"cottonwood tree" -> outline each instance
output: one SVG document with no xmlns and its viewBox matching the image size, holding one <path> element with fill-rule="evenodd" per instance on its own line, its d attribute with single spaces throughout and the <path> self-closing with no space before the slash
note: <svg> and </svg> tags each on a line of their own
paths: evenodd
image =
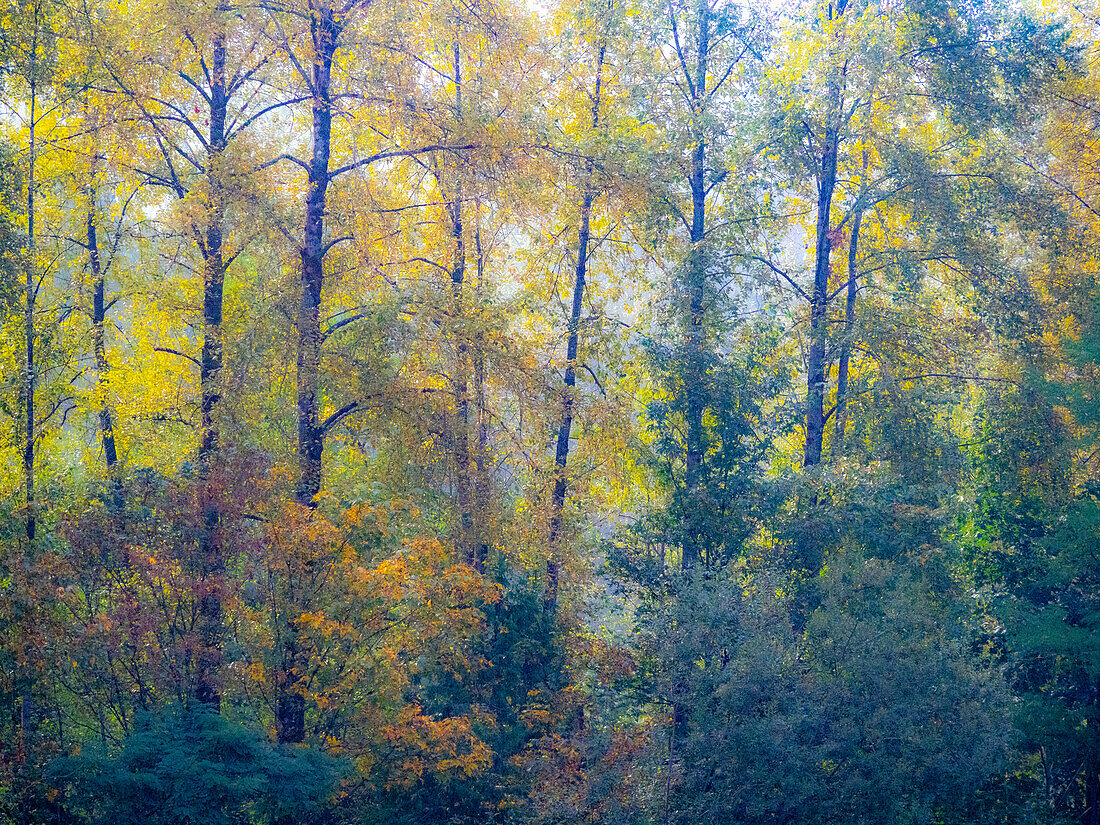
<svg viewBox="0 0 1100 825">
<path fill-rule="evenodd" d="M 168 6 L 133 23 L 131 50 L 112 53 L 105 64 L 117 94 L 136 110 L 134 125 L 141 129 L 146 152 L 131 163 L 131 171 L 145 186 L 159 188 L 175 200 L 182 234 L 193 244 L 200 260 L 202 349 L 198 357 L 169 347 L 156 347 L 156 351 L 187 359 L 199 372 L 199 503 L 204 525 L 198 559 L 201 588 L 196 698 L 215 707 L 220 703 L 219 673 L 223 646 L 222 616 L 225 563 L 217 494 L 208 481 L 221 444 L 218 404 L 222 401 L 224 360 L 224 294 L 228 269 L 259 232 L 255 210 L 258 203 L 257 132 L 267 117 L 288 104 L 267 94 L 267 74 L 274 48 L 263 34 L 264 19 L 254 11 L 245 12 L 228 3 L 217 3 L 198 12 L 192 7 Z M 180 50 L 162 48 L 169 33 Z"/>
<path fill-rule="evenodd" d="M 980 153 L 967 149 L 965 138 L 990 127 L 1001 104 L 992 79 L 1005 73 L 1018 74 L 1021 57 L 1035 47 L 1008 22 L 977 9 L 927 7 L 918 2 L 903 7 L 839 0 L 809 7 L 803 20 L 789 26 L 783 48 L 789 56 L 770 72 L 765 86 L 772 102 L 776 155 L 798 188 L 810 189 L 808 203 L 816 222 L 806 226 L 813 275 L 807 286 L 797 281 L 795 268 L 783 263 L 773 234 L 768 241 L 771 251 L 754 253 L 782 286 L 791 288 L 808 315 L 805 349 L 806 379 L 804 467 L 821 463 L 828 419 L 836 414 L 836 439 L 844 440 L 851 404 L 851 358 L 856 350 L 886 372 L 892 368 L 860 335 L 858 296 L 869 293 L 870 277 L 907 279 L 918 283 L 926 271 L 950 281 L 956 272 L 988 267 L 997 249 L 966 230 L 968 210 L 979 210 L 973 184 L 984 181 L 996 186 L 997 173 L 974 161 Z M 918 313 L 923 293 L 902 288 L 896 298 Z M 914 371 L 949 374 L 949 368 Z M 1018 77 L 1022 90 L 1027 84 L 1026 72 Z M 831 309 L 843 299 L 840 317 Z M 895 23 L 903 16 L 909 22 L 900 28 Z M 785 201 L 797 213 L 797 202 Z M 837 366 L 833 395 L 833 363 Z"/>
<path fill-rule="evenodd" d="M 296 315 L 297 339 L 297 442 L 298 478 L 295 496 L 301 506 L 313 507 L 322 488 L 323 455 L 326 436 L 351 414 L 366 407 L 369 399 L 355 396 L 322 418 L 322 402 L 329 388 L 323 387 L 324 344 L 330 333 L 367 317 L 363 311 L 339 312 L 323 330 L 322 315 L 326 261 L 337 246 L 355 239 L 354 233 L 336 234 L 326 225 L 332 184 L 346 176 L 366 174 L 373 165 L 407 158 L 436 159 L 440 175 L 454 154 L 473 147 L 468 141 L 453 141 L 451 132 L 436 134 L 405 125 L 403 111 L 407 99 L 401 84 L 385 98 L 379 93 L 376 80 L 349 59 L 351 54 L 400 55 L 405 51 L 391 30 L 393 10 L 359 2 L 337 3 L 313 0 L 301 6 L 277 6 L 270 11 L 281 52 L 293 69 L 302 100 L 308 104 L 309 152 L 303 159 L 286 153 L 279 159 L 302 168 L 306 178 L 302 196 L 303 217 L 298 226 L 300 301 Z M 465 237 L 462 220 L 463 198 L 450 196 L 455 252 L 450 268 L 451 294 L 461 298 L 466 264 Z M 300 695 L 289 691 L 280 701 L 280 736 L 283 741 L 302 741 L 304 704 Z M 348 108 L 357 106 L 364 123 L 371 122 L 371 102 L 392 118 L 392 128 L 339 129 Z M 459 518 L 464 530 L 470 525 L 472 503 L 467 484 L 462 500 L 468 515 Z M 458 380 L 461 418 L 468 421 L 468 391 Z M 368 35 L 372 18 L 378 18 L 377 36 L 384 46 L 373 49 Z M 446 50 L 461 70 L 461 46 Z M 455 112 L 461 113 L 461 81 L 458 77 Z M 456 454 L 468 474 L 468 442 L 466 452 Z M 468 355 L 463 349 L 460 360 L 464 369 Z"/>
</svg>

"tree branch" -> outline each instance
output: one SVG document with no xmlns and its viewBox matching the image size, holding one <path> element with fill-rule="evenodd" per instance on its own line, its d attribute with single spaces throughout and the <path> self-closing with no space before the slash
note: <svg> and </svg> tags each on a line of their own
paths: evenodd
<svg viewBox="0 0 1100 825">
<path fill-rule="evenodd" d="M 201 369 L 201 362 L 197 359 L 191 356 L 177 350 L 165 347 L 155 347 L 153 351 L 158 352 L 172 354 L 189 360 Z"/>
<path fill-rule="evenodd" d="M 319 428 L 322 435 L 325 435 L 342 420 L 359 407 L 360 401 L 353 401 L 346 404 L 326 418 L 321 424 Z"/>
</svg>

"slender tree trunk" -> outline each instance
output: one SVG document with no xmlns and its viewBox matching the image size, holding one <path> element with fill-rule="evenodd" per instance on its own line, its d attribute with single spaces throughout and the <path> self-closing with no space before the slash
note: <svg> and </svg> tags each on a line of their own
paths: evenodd
<svg viewBox="0 0 1100 825">
<path fill-rule="evenodd" d="M 87 246 L 89 254 L 89 265 L 93 281 L 93 310 L 92 315 L 94 347 L 96 363 L 97 383 L 101 397 L 99 403 L 100 408 L 98 413 L 100 434 L 108 472 L 113 470 L 117 461 L 113 414 L 107 393 L 107 384 L 109 372 L 105 341 L 105 281 L 98 244 L 94 188 L 93 184 L 90 196 L 91 200 L 87 217 Z"/>
<path fill-rule="evenodd" d="M 27 207 L 28 230 L 25 269 L 25 308 L 24 322 L 26 360 L 24 366 L 25 435 L 23 459 L 26 489 L 26 511 L 25 529 L 28 543 L 26 557 L 27 562 L 33 556 L 36 534 L 36 509 L 34 475 L 35 463 L 35 336 L 34 316 L 36 295 L 35 203 L 36 185 L 37 53 L 39 22 L 35 5 L 35 25 L 31 45 L 31 60 L 29 76 L 29 133 Z M 17 781 L 25 782 L 29 759 L 38 739 L 34 695 L 35 683 L 28 673 L 33 673 L 33 663 L 21 662 L 25 666 L 16 670 L 16 685 L 20 690 L 15 776 Z M 25 823 L 31 819 L 24 810 L 21 817 Z"/>
<path fill-rule="evenodd" d="M 580 207 L 577 252 L 572 305 L 568 326 L 566 367 L 563 381 L 562 402 L 562 417 L 556 442 L 554 483 L 549 531 L 549 552 L 544 600 L 546 609 L 556 611 L 559 588 L 561 530 L 568 483 L 567 467 L 575 402 L 576 369 L 579 347 L 579 337 L 589 253 L 591 215 L 595 197 L 593 158 L 588 158 L 585 167 L 583 191 Z M 598 51 L 594 93 L 592 97 L 591 128 L 595 131 L 599 125 L 603 75 L 606 58 L 606 39 L 601 39 Z"/>
<path fill-rule="evenodd" d="M 451 298 L 451 316 L 455 340 L 455 361 L 451 372 L 455 398 L 455 415 L 452 430 L 452 454 L 455 467 L 455 487 L 458 516 L 455 542 L 456 550 L 467 563 L 475 566 L 477 553 L 473 532 L 474 521 L 470 467 L 469 428 L 469 345 L 461 321 L 466 316 L 465 287 L 466 253 L 463 220 L 464 189 L 461 171 L 456 168 L 454 190 L 448 209 L 452 225 L 453 259 L 450 276 Z M 455 74 L 455 118 L 460 123 L 463 117 L 461 56 L 457 35 L 453 48 L 453 67 Z"/>
<path fill-rule="evenodd" d="M 330 180 L 331 133 L 332 125 L 331 96 L 332 66 L 342 26 L 331 7 L 323 3 L 311 4 L 311 32 L 313 49 L 311 70 L 312 152 L 309 167 L 301 258 L 301 295 L 297 321 L 298 331 L 297 381 L 298 399 L 298 458 L 300 476 L 295 498 L 300 505 L 312 507 L 320 490 L 325 428 L 319 417 L 321 350 L 320 311 L 323 282 L 323 261 L 327 250 L 324 243 L 324 217 Z M 298 655 L 294 628 L 289 626 L 290 640 L 286 646 L 277 702 L 279 743 L 302 743 L 305 733 L 305 697 L 294 688 L 296 659 Z"/>
<path fill-rule="evenodd" d="M 457 185 L 451 211 L 455 248 L 451 276 L 451 312 L 455 327 L 455 362 L 451 372 L 455 396 L 455 416 L 452 431 L 453 442 L 452 451 L 455 468 L 455 482 L 458 517 L 455 545 L 461 556 L 470 564 L 475 563 L 475 551 L 473 539 L 473 515 L 470 470 L 469 428 L 469 347 L 459 322 L 466 312 L 464 296 L 465 252 L 462 221 L 462 186 Z"/>
<path fill-rule="evenodd" d="M 34 313 L 36 296 L 35 273 L 35 208 L 36 136 L 37 98 L 34 77 L 36 71 L 37 41 L 33 43 L 29 114 L 29 164 L 27 198 L 27 217 L 28 225 L 27 258 L 25 276 L 25 335 L 26 339 L 25 382 L 25 435 L 23 460 L 25 477 L 27 513 L 25 527 L 28 541 L 34 541 L 36 532 L 36 513 L 34 468 L 35 450 L 35 392 L 36 386 Z"/>
<path fill-rule="evenodd" d="M 225 562 L 219 534 L 220 510 L 211 475 L 211 465 L 219 445 L 219 431 L 214 409 L 220 399 L 220 383 L 223 358 L 222 322 L 225 270 L 223 236 L 225 201 L 222 163 L 226 140 L 225 131 L 227 111 L 226 64 L 226 31 L 221 27 L 214 37 L 210 70 L 210 113 L 207 176 L 209 183 L 209 221 L 201 241 L 204 264 L 204 285 L 203 304 L 204 336 L 200 372 L 201 436 L 199 454 L 199 503 L 203 525 L 200 550 L 202 567 L 198 622 L 199 648 L 197 656 L 196 695 L 198 701 L 215 710 L 220 708 L 220 673 L 224 644 L 222 611 L 225 571 Z"/>
<path fill-rule="evenodd" d="M 218 449 L 220 435 L 214 409 L 220 400 L 220 382 L 223 359 L 223 297 L 226 269 L 223 246 L 225 205 L 223 157 L 226 146 L 227 91 L 226 84 L 226 34 L 222 29 L 214 38 L 211 63 L 209 143 L 207 173 L 209 184 L 209 220 L 203 240 L 204 276 L 203 312 L 204 316 L 204 340 L 200 365 L 201 411 L 201 428 L 200 463 L 206 466 Z"/>
<path fill-rule="evenodd" d="M 324 430 L 319 419 L 319 380 L 321 361 L 320 309 L 323 280 L 324 236 L 324 216 L 330 179 L 331 127 L 331 73 L 340 27 L 331 8 L 324 4 L 312 5 L 311 30 L 313 47 L 312 78 L 312 155 L 309 168 L 301 262 L 301 296 L 297 322 L 298 332 L 297 384 L 298 394 L 298 454 L 300 477 L 296 498 L 301 505 L 312 506 L 321 486 Z"/>
<path fill-rule="evenodd" d="M 685 388 L 687 404 L 687 439 L 685 459 L 685 499 L 687 506 L 683 527 L 682 566 L 685 570 L 692 568 L 703 556 L 700 519 L 705 509 L 701 496 L 705 435 L 703 429 L 704 408 L 707 394 L 706 357 L 706 336 L 703 321 L 706 296 L 706 256 L 702 246 L 705 237 L 706 157 L 706 144 L 701 132 L 697 127 L 689 174 L 689 183 L 692 195 L 692 216 L 687 274 L 688 307 Z M 709 55 L 709 8 L 705 1 L 698 4 L 698 31 L 693 104 L 696 116 L 700 115 L 706 96 L 707 67 Z"/>
<path fill-rule="evenodd" d="M 858 241 L 862 218 L 862 210 L 858 209 L 853 213 L 851 236 L 849 245 L 847 290 L 844 329 L 844 338 L 841 346 L 838 371 L 834 446 L 832 452 L 834 456 L 842 444 L 845 436 L 848 408 L 848 390 L 850 357 L 855 325 L 855 308 L 858 280 Z"/>
<path fill-rule="evenodd" d="M 561 529 L 568 481 L 567 468 L 575 401 L 576 368 L 579 346 L 579 332 L 586 278 L 586 269 L 590 236 L 590 221 L 594 195 L 592 179 L 592 164 L 589 160 L 581 205 L 573 299 L 568 327 L 566 368 L 563 381 L 562 404 L 562 417 L 556 442 L 554 483 L 549 531 L 549 554 L 544 599 L 546 608 L 551 611 L 556 610 L 559 589 Z"/>
<path fill-rule="evenodd" d="M 476 543 L 475 568 L 482 571 L 487 556 L 490 539 L 489 517 L 490 495 L 490 482 L 488 470 L 489 451 L 488 442 L 488 411 L 486 395 L 486 365 L 484 337 L 479 326 L 475 346 L 474 369 L 477 438 L 474 458 L 475 470 Z M 477 266 L 477 283 L 476 296 L 480 304 L 485 294 L 485 256 L 480 233 L 480 210 L 478 206 L 478 215 L 474 235 Z"/>
<path fill-rule="evenodd" d="M 838 129 L 830 126 L 826 131 L 818 181 L 817 218 L 814 285 L 811 300 L 810 329 L 810 346 L 807 363 L 806 436 L 804 456 L 804 467 L 818 465 L 821 460 L 825 423 L 824 404 L 828 350 L 827 309 L 828 297 L 829 261 L 831 248 L 830 231 L 830 211 L 836 180 L 838 149 Z"/>
</svg>

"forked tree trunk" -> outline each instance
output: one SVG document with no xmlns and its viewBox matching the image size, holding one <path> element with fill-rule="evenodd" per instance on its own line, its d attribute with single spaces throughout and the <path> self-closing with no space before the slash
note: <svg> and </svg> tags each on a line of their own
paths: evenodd
<svg viewBox="0 0 1100 825">
<path fill-rule="evenodd" d="M 814 281 L 810 302 L 810 345 L 807 361 L 807 392 L 806 396 L 804 466 L 811 467 L 821 463 L 826 422 L 825 401 L 829 363 L 829 343 L 827 311 L 829 299 L 830 254 L 832 241 L 831 206 L 836 184 L 841 123 L 844 115 L 842 77 L 830 80 L 828 99 L 831 121 L 825 130 L 821 146 L 821 154 L 817 172 L 817 212 Z M 848 0 L 837 0 L 836 4 L 827 6 L 827 16 L 831 20 L 840 18 L 845 12 Z M 847 71 L 846 63 L 841 75 Z"/>
</svg>

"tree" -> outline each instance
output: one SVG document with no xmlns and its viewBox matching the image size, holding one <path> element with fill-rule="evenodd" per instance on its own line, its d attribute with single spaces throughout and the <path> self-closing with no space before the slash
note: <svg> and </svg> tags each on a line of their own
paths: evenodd
<svg viewBox="0 0 1100 825">
<path fill-rule="evenodd" d="M 813 182 L 812 204 L 817 224 L 807 228 L 812 249 L 813 281 L 804 289 L 772 252 L 754 256 L 808 305 L 804 467 L 821 463 L 828 417 L 837 414 L 836 434 L 843 439 L 851 407 L 850 371 L 853 349 L 875 359 L 875 351 L 860 339 L 858 297 L 873 273 L 911 278 L 919 271 L 942 271 L 948 279 L 958 270 L 979 271 L 996 254 L 985 233 L 979 241 L 959 213 L 974 207 L 974 188 L 984 183 L 998 184 L 1001 174 L 966 146 L 966 139 L 987 129 L 1013 104 L 1001 101 L 991 77 L 1012 76 L 1021 95 L 1036 78 L 1045 75 L 1051 41 L 1025 23 L 1005 21 L 981 9 L 943 8 L 918 3 L 890 9 L 844 1 L 814 6 L 805 23 L 795 24 L 790 33 L 791 59 L 769 74 L 778 142 L 789 170 Z M 839 355 L 835 402 L 827 411 L 833 363 Z M 832 253 L 846 246 L 848 264 L 833 271 Z M 839 325 L 829 310 L 841 295 L 846 303 Z M 873 210 L 878 223 L 869 227 L 863 217 Z M 905 15 L 906 25 L 895 27 L 896 15 Z M 902 215 L 889 214 L 901 205 Z"/>
<path fill-rule="evenodd" d="M 740 581 L 713 580 L 694 589 L 665 614 L 650 640 L 669 664 L 672 683 L 689 685 L 692 724 L 679 758 L 679 778 L 669 798 L 668 819 L 688 822 L 716 815 L 748 822 L 817 822 L 936 821 L 994 773 L 1004 757 L 1007 728 L 1003 690 L 993 673 L 976 671 L 968 660 L 964 639 L 951 638 L 953 621 L 932 608 L 937 571 L 916 565 L 871 560 L 853 551 L 836 555 L 818 581 L 825 595 L 800 632 L 791 618 L 794 605 L 782 595 L 787 588 L 771 571 L 750 574 Z"/>
<path fill-rule="evenodd" d="M 14 5 L 7 12 L 2 43 L 5 81 L 26 109 L 12 110 L 26 134 L 23 158 L 25 188 L 26 252 L 24 259 L 24 375 L 21 393 L 24 430 L 23 445 L 23 464 L 26 506 L 26 533 L 29 543 L 35 540 L 37 519 L 35 495 L 35 449 L 39 437 L 35 394 L 39 383 L 39 368 L 35 353 L 37 305 L 41 285 L 49 273 L 41 269 L 35 224 L 42 134 L 53 122 L 58 108 L 66 97 L 65 88 L 59 85 L 57 43 L 60 10 L 52 4 L 36 1 Z"/>
<path fill-rule="evenodd" d="M 566 360 L 561 401 L 561 421 L 556 440 L 554 462 L 555 466 L 548 539 L 547 579 L 544 600 L 551 612 L 556 611 L 560 578 L 559 559 L 563 518 L 568 482 L 567 468 L 573 425 L 581 321 L 584 303 L 587 270 L 589 265 L 592 213 L 597 194 L 596 167 L 597 158 L 590 154 L 583 159 L 583 169 L 580 173 L 580 192 L 572 299 L 566 338 Z M 594 64 L 594 77 L 591 88 L 584 91 L 590 102 L 589 122 L 579 125 L 594 137 L 600 134 L 602 108 L 606 107 L 604 87 L 608 58 L 609 37 L 618 25 L 614 8 L 609 5 L 595 21 Z"/>
<path fill-rule="evenodd" d="M 705 420 L 711 370 L 721 322 L 722 285 L 732 274 L 716 253 L 720 239 L 714 204 L 727 196 L 727 180 L 738 171 L 728 167 L 737 161 L 723 154 L 724 116 L 730 116 L 727 103 L 735 93 L 729 86 L 739 80 L 744 70 L 740 64 L 760 54 L 762 20 L 739 6 L 701 0 L 691 5 L 668 4 L 668 28 L 661 33 L 667 39 L 658 44 L 669 71 L 667 93 L 680 141 L 670 162 L 678 173 L 677 188 L 665 195 L 665 203 L 687 233 L 674 287 L 674 313 L 680 340 L 675 357 L 682 384 L 676 395 L 684 400 L 684 522 L 682 537 L 682 565 L 686 570 L 701 561 L 707 550 L 700 525 L 695 520 L 707 512 L 703 489 L 708 448 Z"/>
<path fill-rule="evenodd" d="M 53 778 L 66 788 L 71 806 L 87 823 L 215 823 L 229 825 L 260 822 L 271 823 L 309 816 L 326 801 L 347 765 L 316 750 L 281 751 L 270 744 L 262 732 L 240 721 L 224 719 L 202 705 L 192 708 L 171 707 L 159 714 L 144 714 L 117 754 L 97 751 L 57 760 L 52 767 Z"/>
<path fill-rule="evenodd" d="M 157 351 L 184 357 L 198 367 L 200 391 L 198 463 L 202 480 L 210 477 L 221 443 L 218 405 L 222 398 L 224 358 L 224 295 L 227 270 L 258 233 L 242 217 L 255 207 L 258 168 L 247 169 L 252 157 L 252 133 L 264 117 L 286 104 L 261 97 L 272 49 L 261 38 L 262 26 L 224 2 L 193 16 L 190 9 L 170 8 L 168 20 L 150 19 L 142 22 L 154 29 L 166 22 L 185 50 L 183 60 L 162 66 L 162 72 L 154 77 L 143 76 L 144 67 L 129 54 L 110 56 L 107 67 L 119 93 L 131 102 L 138 114 L 136 119 L 145 127 L 151 157 L 132 166 L 144 185 L 160 188 L 174 196 L 182 214 L 183 232 L 193 242 L 201 261 L 202 350 L 199 358 L 160 346 Z M 198 504 L 205 525 L 199 573 L 205 590 L 200 600 L 202 624 L 195 692 L 200 701 L 216 707 L 220 702 L 219 672 L 223 651 L 223 595 L 226 562 L 220 530 L 219 502 L 212 486 L 203 484 L 198 491 Z M 135 41 L 154 66 L 161 56 L 156 37 L 138 30 Z"/>
</svg>

